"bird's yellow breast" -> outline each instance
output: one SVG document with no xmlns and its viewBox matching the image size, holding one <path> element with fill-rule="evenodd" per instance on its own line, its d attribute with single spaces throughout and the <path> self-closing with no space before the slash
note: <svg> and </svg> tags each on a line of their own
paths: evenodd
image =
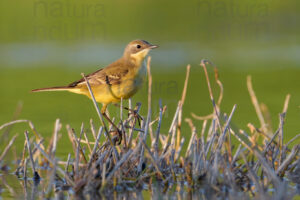
<svg viewBox="0 0 300 200">
<path fill-rule="evenodd" d="M 110 85 L 108 84 L 99 85 L 99 86 L 93 88 L 93 92 L 95 96 L 97 102 L 105 103 L 105 104 L 118 102 L 122 99 L 120 98 L 127 99 L 134 95 L 141 87 L 145 79 L 146 75 L 146 65 L 144 61 L 141 63 L 138 68 L 138 66 L 134 68 L 130 68 L 129 72 L 121 79 L 119 84 Z"/>
</svg>

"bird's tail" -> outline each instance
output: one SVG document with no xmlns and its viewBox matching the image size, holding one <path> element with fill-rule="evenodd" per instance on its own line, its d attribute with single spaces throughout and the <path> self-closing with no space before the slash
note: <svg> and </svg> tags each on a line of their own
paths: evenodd
<svg viewBox="0 0 300 200">
<path fill-rule="evenodd" d="M 49 91 L 70 91 L 76 88 L 68 86 L 59 86 L 57 87 L 41 88 L 32 90 L 32 92 L 36 92 Z"/>
</svg>

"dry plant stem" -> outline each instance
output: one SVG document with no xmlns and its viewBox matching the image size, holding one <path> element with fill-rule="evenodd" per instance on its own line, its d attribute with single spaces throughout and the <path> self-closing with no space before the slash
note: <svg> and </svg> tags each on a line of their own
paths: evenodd
<svg viewBox="0 0 300 200">
<path fill-rule="evenodd" d="M 76 130 L 72 129 L 72 133 L 74 140 L 75 147 L 76 151 L 74 151 L 76 157 L 77 155 L 79 156 L 78 158 L 79 160 L 77 161 L 80 161 L 80 155 L 76 153 L 78 152 L 77 151 L 81 154 L 81 156 L 86 164 L 87 162 L 87 161 L 85 157 L 84 153 L 80 144 L 81 142 L 82 137 L 84 130 L 84 126 L 82 122 L 80 134 L 80 138 L 77 138 L 76 135 L 75 131 Z"/>
<path fill-rule="evenodd" d="M 13 121 L 17 119 L 20 115 L 23 107 L 23 102 L 21 101 L 19 101 L 17 105 L 16 109 L 14 113 L 11 121 Z M 10 132 L 13 127 L 13 125 L 9 127 L 4 131 L 4 132 L 1 137 L 0 140 L 3 141 L 3 138 L 6 138 Z"/>
<path fill-rule="evenodd" d="M 28 131 L 25 131 L 25 135 L 27 147 L 31 163 L 34 176 L 36 173 L 35 164 L 33 159 L 32 152 L 30 146 L 30 144 L 28 136 Z"/>
<path fill-rule="evenodd" d="M 71 165 L 75 166 L 76 163 L 70 160 L 68 164 L 68 161 L 57 161 L 58 166 L 59 165 L 62 165 L 66 167 L 67 165 Z M 87 165 L 88 164 L 79 163 L 78 166 L 81 167 L 86 167 Z"/>
<path fill-rule="evenodd" d="M 158 149 L 159 137 L 160 131 L 162 119 L 163 110 L 162 106 L 162 102 L 160 98 L 159 103 L 160 108 L 159 111 L 159 118 L 156 132 L 154 144 L 154 150 L 155 154 L 154 155 L 156 159 L 158 158 L 158 154 L 159 154 L 158 150 L 160 149 Z"/>
<path fill-rule="evenodd" d="M 93 101 L 95 107 L 101 123 L 105 130 L 106 134 L 111 146 L 114 146 L 113 141 L 112 143 L 111 137 L 106 126 L 104 121 L 103 116 L 100 111 L 100 110 L 96 101 L 93 93 L 88 80 L 84 74 L 84 73 L 81 74 L 85 80 L 87 86 Z"/>
<path fill-rule="evenodd" d="M 191 119 L 190 118 L 186 118 L 185 120 L 189 125 L 191 129 L 192 133 L 192 137 L 191 135 L 190 139 L 186 152 L 185 157 L 189 157 L 187 156 L 190 155 L 191 151 L 191 147 L 193 142 L 194 142 L 195 137 L 197 133 L 196 130 L 196 128 L 193 123 Z"/>
<path fill-rule="evenodd" d="M 284 149 L 283 151 L 283 138 L 284 140 L 283 136 L 284 136 L 283 132 L 284 120 L 285 114 L 280 114 L 279 117 L 280 115 L 279 131 L 279 136 L 278 134 L 279 140 L 278 144 L 279 146 L 280 153 L 279 160 L 279 165 L 281 165 L 281 163 Z"/>
<path fill-rule="evenodd" d="M 69 152 L 68 156 L 67 161 L 65 168 L 65 172 L 64 179 L 66 180 L 67 179 L 66 176 L 68 176 L 68 169 L 70 162 L 71 155 Z M 58 162 L 58 164 L 59 164 L 59 163 Z"/>
<path fill-rule="evenodd" d="M 128 147 L 129 148 L 131 148 L 133 135 L 133 131 L 136 124 L 136 120 L 137 122 L 136 118 L 134 118 L 132 123 L 130 124 L 131 128 L 129 132 Z M 133 110 L 136 110 L 136 113 L 140 113 L 139 112 L 141 105 L 141 103 L 137 103 L 135 109 Z M 130 104 L 131 106 L 131 103 Z M 131 110 L 131 107 L 130 108 Z"/>
<path fill-rule="evenodd" d="M 126 134 L 123 122 L 123 98 L 121 98 L 120 105 L 120 120 L 122 136 L 123 140 L 124 148 L 127 148 L 127 138 L 125 132 Z"/>
<path fill-rule="evenodd" d="M 50 199 L 51 197 L 51 190 L 54 184 L 55 180 L 56 173 L 56 169 L 57 163 L 56 165 L 56 160 L 54 159 L 55 166 L 54 164 L 53 166 L 51 176 L 50 176 L 47 189 L 45 193 L 46 193 L 47 198 Z"/>
<path fill-rule="evenodd" d="M 19 164 L 17 169 L 16 169 L 15 173 L 17 176 L 20 172 L 21 169 L 22 171 L 22 167 L 24 170 L 24 164 L 26 157 L 25 159 L 27 146 L 26 144 L 26 140 L 25 139 L 24 144 L 22 155 L 22 158 L 20 164 Z"/>
<path fill-rule="evenodd" d="M 282 113 L 278 116 L 280 116 L 280 121 L 279 128 L 280 126 L 279 142 L 280 152 L 279 165 L 280 165 L 282 161 L 283 151 L 284 151 L 283 148 L 283 139 L 284 141 L 283 127 L 285 122 L 285 118 L 287 111 L 289 103 L 290 98 L 290 94 L 288 94 L 285 99 Z"/>
<path fill-rule="evenodd" d="M 192 112 L 191 114 L 193 118 L 197 119 L 198 120 L 205 120 L 212 119 L 214 116 L 214 114 L 210 114 L 205 116 L 199 116 Z"/>
<path fill-rule="evenodd" d="M 29 120 L 17 120 L 10 122 L 2 125 L 1 127 L 0 125 L 0 130 L 8 126 L 18 123 L 28 123 L 29 126 L 35 136 L 36 142 L 39 143 L 40 143 L 42 137 L 40 136 L 35 127 L 33 123 Z M 39 158 L 39 161 L 41 161 L 41 158 L 39 154 L 38 154 L 34 156 Z M 42 144 L 41 147 L 42 148 L 44 149 L 44 147 Z"/>
<path fill-rule="evenodd" d="M 69 139 L 72 144 L 73 151 L 75 154 L 76 150 L 76 143 L 75 139 L 73 135 L 73 132 L 70 126 L 68 125 L 66 125 L 66 127 Z"/>
<path fill-rule="evenodd" d="M 151 61 L 151 57 L 149 56 L 147 60 L 147 64 L 148 80 L 148 112 L 147 116 L 146 123 L 144 131 L 144 135 L 143 139 L 145 142 L 149 131 L 149 124 L 151 120 L 151 103 L 152 87 L 152 78 L 150 66 Z"/>
<path fill-rule="evenodd" d="M 233 106 L 235 107 L 233 107 L 230 115 L 226 123 L 225 127 L 221 136 L 219 139 L 218 144 L 219 148 L 221 148 L 223 141 L 224 143 L 225 135 L 229 127 L 230 122 L 232 118 L 234 111 L 235 113 L 236 105 Z"/>
<path fill-rule="evenodd" d="M 151 120 L 151 107 L 152 89 L 152 82 L 151 67 L 150 62 L 151 64 L 151 57 L 149 56 L 147 60 L 147 64 L 148 82 L 148 110 L 146 122 L 144 128 L 144 133 L 143 137 L 140 137 L 140 142 L 143 141 L 143 142 L 146 141 L 147 135 L 148 137 L 149 129 L 149 124 Z M 144 150 L 143 146 L 141 146 L 142 148 L 140 154 L 140 159 L 138 167 L 138 172 L 140 173 L 142 169 L 142 165 L 144 161 Z"/>
<path fill-rule="evenodd" d="M 283 172 L 292 161 L 297 155 L 299 151 L 300 145 L 297 145 L 293 147 L 292 151 L 289 155 L 278 168 L 276 171 L 276 174 L 280 175 L 278 176 L 283 176 Z"/>
<path fill-rule="evenodd" d="M 158 173 L 161 177 L 164 181 L 165 179 L 162 172 L 161 171 L 157 163 L 156 162 L 156 161 L 150 150 L 144 141 L 142 141 L 142 143 L 144 147 L 150 156 L 150 160 L 151 160 Z"/>
<path fill-rule="evenodd" d="M 173 128 L 176 124 L 176 123 L 178 116 L 179 111 L 180 109 L 181 103 L 179 100 L 178 105 L 176 111 L 171 124 L 170 128 L 168 132 L 168 135 L 163 146 L 163 152 L 164 154 L 167 150 L 170 144 L 169 139 L 171 137 L 172 137 Z"/>
<path fill-rule="evenodd" d="M 24 164 L 24 177 L 25 183 L 27 180 L 27 163 L 28 159 L 26 158 L 25 157 Z"/>
<path fill-rule="evenodd" d="M 40 151 L 43 155 L 50 163 L 50 164 L 54 166 L 55 164 L 55 163 L 46 153 L 39 145 L 35 143 L 36 148 Z M 66 171 L 62 170 L 59 166 L 56 166 L 56 170 L 60 172 L 64 177 L 66 177 L 67 180 L 69 184 L 74 187 L 75 185 L 75 184 L 69 177 L 65 172 Z"/>
<path fill-rule="evenodd" d="M 96 133 L 94 124 L 92 119 L 90 119 L 90 121 L 91 131 L 95 140 L 96 140 Z"/>
<path fill-rule="evenodd" d="M 207 83 L 210 96 L 213 106 L 216 117 L 218 124 L 219 127 L 221 132 L 223 132 L 222 129 L 219 117 L 219 111 L 215 102 L 212 91 L 210 82 L 206 66 L 206 63 L 210 61 L 202 60 L 200 64 L 200 66 L 202 66 L 205 73 L 206 81 Z"/>
<path fill-rule="evenodd" d="M 88 138 L 86 133 L 84 130 L 84 134 L 85 140 L 82 140 L 79 142 L 87 144 L 88 148 L 90 153 L 92 153 L 91 143 Z"/>
<path fill-rule="evenodd" d="M 0 126 L 0 130 L 1 130 L 6 127 L 9 126 L 13 125 L 17 123 L 28 123 L 29 126 L 34 134 L 36 138 L 36 139 L 38 143 L 41 137 L 36 130 L 33 124 L 30 120 L 14 120 L 16 121 L 12 121 L 4 124 Z"/>
<path fill-rule="evenodd" d="M 139 143 L 137 148 L 141 149 L 140 150 L 139 157 L 139 163 L 137 167 L 137 171 L 139 175 L 142 171 L 142 167 L 144 160 L 144 147 L 142 145 L 142 141 L 144 141 L 144 138 L 141 132 L 139 138 Z M 142 126 L 144 130 L 147 126 L 147 123 L 150 121 L 146 120 L 145 124 L 143 120 L 142 125 Z"/>
<path fill-rule="evenodd" d="M 290 96 L 292 95 L 288 94 L 287 94 L 284 104 L 282 113 L 286 113 L 287 111 L 290 99 Z"/>
<path fill-rule="evenodd" d="M 90 168 L 93 160 L 93 158 L 95 154 L 98 147 L 98 144 L 103 130 L 102 126 L 100 129 L 99 127 L 99 133 L 98 131 L 97 139 L 96 139 L 94 147 L 90 157 L 88 165 L 88 169 Z"/>
<path fill-rule="evenodd" d="M 17 123 L 27 123 L 30 121 L 28 120 L 14 120 L 16 121 L 12 121 L 4 124 L 0 126 L 0 130 L 1 130 L 6 127 L 9 126 L 13 125 Z"/>
<path fill-rule="evenodd" d="M 258 102 L 257 98 L 253 89 L 251 76 L 247 76 L 247 85 L 248 89 L 251 99 L 253 105 L 255 109 L 255 110 L 260 122 L 262 130 L 267 134 L 268 134 L 266 127 L 265 119 L 264 118 L 260 107 Z"/>
<path fill-rule="evenodd" d="M 220 108 L 220 107 L 223 97 L 224 90 L 222 82 L 219 80 L 219 75 L 217 67 L 214 67 L 215 77 L 217 84 L 219 85 L 220 91 L 219 97 L 217 103 L 218 107 Z"/>
<path fill-rule="evenodd" d="M 181 132 L 182 116 L 182 108 L 184 104 L 186 96 L 187 89 L 191 66 L 189 65 L 187 65 L 185 81 L 183 91 L 182 90 L 181 104 L 178 116 L 177 134 L 176 150 L 177 152 L 180 146 L 181 136 Z"/>
<path fill-rule="evenodd" d="M 148 81 L 148 114 L 150 113 L 151 115 L 151 106 L 152 90 L 152 82 L 151 67 L 150 62 L 151 64 L 151 57 L 149 56 L 147 60 L 147 65 Z"/>
<path fill-rule="evenodd" d="M 9 150 L 13 144 L 15 140 L 18 135 L 18 134 L 14 135 L 13 137 L 5 148 L 0 157 L 0 164 L 4 158 Z"/>
<path fill-rule="evenodd" d="M 75 133 L 74 134 L 77 144 L 76 154 L 74 155 L 76 155 L 75 158 L 75 182 L 78 178 L 79 180 L 79 169 L 80 155 L 79 155 L 81 148 L 80 142 L 84 131 L 84 129 L 83 131 L 84 127 L 83 122 L 81 126 L 80 138 L 77 139 Z"/>
<path fill-rule="evenodd" d="M 271 177 L 271 181 L 272 180 L 275 187 L 275 188 L 279 186 L 280 185 L 280 181 L 276 174 L 267 163 L 263 157 L 257 149 L 253 149 L 253 153 L 254 153 L 261 163 L 262 164 L 262 168 L 264 168 L 265 172 Z"/>
<path fill-rule="evenodd" d="M 226 133 L 229 128 L 230 123 L 234 112 L 235 112 L 236 106 L 235 104 L 228 119 L 226 123 L 225 127 L 221 136 L 219 139 L 218 143 L 219 147 L 218 146 L 219 150 L 222 146 L 223 141 L 224 143 Z M 228 144 L 226 145 L 227 149 L 228 157 L 230 163 L 232 159 L 231 151 L 231 147 L 230 142 L 228 146 Z"/>
<path fill-rule="evenodd" d="M 124 155 L 123 155 L 122 159 L 118 161 L 118 162 L 115 166 L 113 170 L 111 171 L 106 180 L 107 181 L 111 179 L 114 175 L 117 170 L 119 170 L 119 169 L 125 161 L 127 161 L 130 156 L 133 152 L 133 150 L 131 149 Z"/>
<path fill-rule="evenodd" d="M 237 161 L 238 157 L 240 154 L 241 153 L 246 149 L 244 147 L 243 149 L 241 148 L 242 146 L 240 143 L 236 151 L 234 156 L 233 157 L 231 161 L 231 166 L 233 166 L 233 164 Z"/>
<path fill-rule="evenodd" d="M 181 138 L 180 145 L 177 151 L 176 152 L 174 160 L 174 162 L 177 162 L 178 158 L 179 160 L 180 154 L 184 144 L 185 138 Z"/>
<path fill-rule="evenodd" d="M 288 146 L 294 141 L 298 138 L 300 137 L 300 134 L 298 134 L 290 140 L 286 145 L 287 146 Z"/>
<path fill-rule="evenodd" d="M 224 90 L 223 85 L 219 79 L 219 75 L 217 67 L 214 67 L 215 77 L 216 82 L 218 85 L 220 89 L 220 92 L 217 103 L 217 107 L 220 108 L 220 107 L 223 97 Z M 197 119 L 198 120 L 205 120 L 212 119 L 214 117 L 214 113 L 204 116 L 199 116 L 195 114 L 192 112 L 191 114 L 193 118 Z M 205 61 L 204 59 L 204 65 L 205 63 L 205 62 L 210 63 L 212 66 L 213 64 L 209 61 Z"/>
<path fill-rule="evenodd" d="M 259 179 L 252 169 L 249 165 L 245 155 L 242 152 L 241 155 L 242 159 L 243 157 L 244 163 L 245 163 L 250 175 L 250 176 L 256 187 L 254 187 L 258 189 L 260 194 L 264 194 L 264 193 L 263 189 L 259 183 Z"/>
<path fill-rule="evenodd" d="M 57 136 L 60 129 L 60 120 L 58 119 L 56 119 L 54 133 L 54 139 L 51 154 L 52 152 L 53 159 L 55 156 L 57 144 Z"/>
</svg>

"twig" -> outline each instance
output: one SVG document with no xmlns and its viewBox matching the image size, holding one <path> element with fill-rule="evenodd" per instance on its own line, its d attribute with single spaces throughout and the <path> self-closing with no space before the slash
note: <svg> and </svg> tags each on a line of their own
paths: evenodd
<svg viewBox="0 0 300 200">
<path fill-rule="evenodd" d="M 14 135 L 13 137 L 5 148 L 0 157 L 0 164 L 4 158 L 9 150 L 13 144 L 15 140 L 18 135 L 18 134 Z"/>
</svg>

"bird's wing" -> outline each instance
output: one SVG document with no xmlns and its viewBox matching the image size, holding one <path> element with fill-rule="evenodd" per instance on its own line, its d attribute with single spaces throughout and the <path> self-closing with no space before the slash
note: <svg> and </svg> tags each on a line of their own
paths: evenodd
<svg viewBox="0 0 300 200">
<path fill-rule="evenodd" d="M 106 84 L 111 85 L 116 85 L 121 83 L 121 79 L 128 73 L 128 69 L 123 69 L 125 68 L 120 65 L 114 65 L 101 69 L 86 76 L 91 86 Z M 69 83 L 69 87 L 79 87 L 85 85 L 85 81 L 83 78 L 70 84 Z"/>
</svg>

